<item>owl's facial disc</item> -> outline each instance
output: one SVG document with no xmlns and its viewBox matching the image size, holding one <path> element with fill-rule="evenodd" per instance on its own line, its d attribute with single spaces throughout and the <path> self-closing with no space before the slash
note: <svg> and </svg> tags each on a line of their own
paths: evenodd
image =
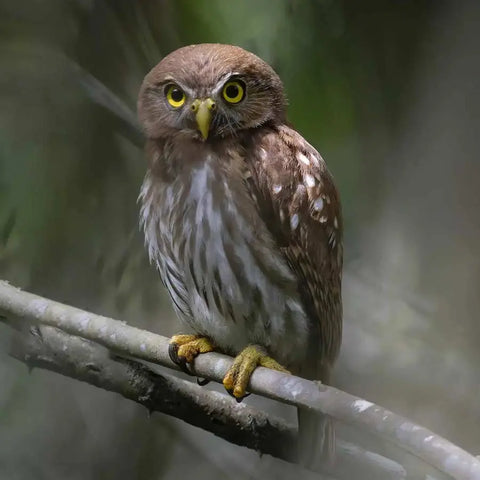
<svg viewBox="0 0 480 480">
<path fill-rule="evenodd" d="M 145 76 L 139 96 L 138 103 L 139 118 L 148 138 L 171 138 L 179 141 L 190 140 L 215 144 L 223 139 L 235 138 L 241 133 L 268 124 L 283 124 L 286 120 L 286 100 L 280 78 L 269 65 L 253 54 L 234 46 L 214 44 L 201 44 L 183 47 L 167 56 Z"/>
<path fill-rule="evenodd" d="M 212 117 L 212 113 L 216 108 L 215 101 L 211 98 L 207 98 L 202 100 L 197 99 L 192 103 L 191 108 L 192 111 L 195 112 L 195 119 L 199 130 L 204 140 L 208 138 Z"/>
</svg>

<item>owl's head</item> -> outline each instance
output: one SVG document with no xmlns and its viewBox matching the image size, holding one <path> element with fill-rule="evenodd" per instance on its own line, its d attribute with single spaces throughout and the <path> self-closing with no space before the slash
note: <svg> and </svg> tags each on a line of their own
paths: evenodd
<svg viewBox="0 0 480 480">
<path fill-rule="evenodd" d="M 165 138 L 179 133 L 203 141 L 209 139 L 236 135 L 241 130 L 255 128 L 266 123 L 280 123 L 285 121 L 286 102 L 280 78 L 268 64 L 253 54 L 235 46 L 216 44 L 200 44 L 181 48 L 169 54 L 147 74 L 141 88 L 138 101 L 138 115 L 148 138 Z"/>
</svg>

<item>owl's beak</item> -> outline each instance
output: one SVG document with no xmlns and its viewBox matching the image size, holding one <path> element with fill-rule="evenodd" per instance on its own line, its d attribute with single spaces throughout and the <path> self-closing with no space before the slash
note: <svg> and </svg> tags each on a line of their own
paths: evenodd
<svg viewBox="0 0 480 480">
<path fill-rule="evenodd" d="M 192 110 L 196 112 L 195 116 L 198 128 L 204 140 L 208 138 L 212 115 L 212 113 L 216 107 L 215 102 L 210 98 L 201 100 L 197 98 L 192 104 Z"/>
</svg>

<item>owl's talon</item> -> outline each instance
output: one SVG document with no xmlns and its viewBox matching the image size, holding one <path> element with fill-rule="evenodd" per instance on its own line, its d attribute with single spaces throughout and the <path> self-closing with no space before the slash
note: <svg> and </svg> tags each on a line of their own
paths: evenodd
<svg viewBox="0 0 480 480">
<path fill-rule="evenodd" d="M 195 375 L 192 365 L 186 361 L 186 359 L 179 357 L 179 362 L 178 364 L 182 371 L 188 375 L 192 376 L 196 376 Z"/>
<path fill-rule="evenodd" d="M 175 343 L 170 343 L 169 346 L 169 351 L 168 349 L 169 356 L 173 363 L 174 363 L 180 367 L 183 372 L 192 375 L 192 374 L 191 370 L 187 367 L 187 363 L 185 358 L 181 357 L 178 356 L 178 345 Z"/>
<path fill-rule="evenodd" d="M 237 403 L 241 403 L 242 402 L 244 398 L 248 397 L 251 393 L 246 393 L 244 396 L 238 397 L 234 395 L 233 390 L 230 390 L 226 388 L 226 392 L 234 399 L 235 399 Z"/>
<path fill-rule="evenodd" d="M 246 393 L 241 397 L 235 397 L 235 395 L 232 395 L 235 399 L 237 403 L 241 403 L 244 399 L 250 396 L 251 394 L 252 393 L 248 392 Z"/>
<path fill-rule="evenodd" d="M 193 362 L 196 356 L 202 353 L 213 351 L 214 347 L 208 338 L 196 335 L 176 335 L 171 338 L 169 346 L 169 355 L 171 360 L 181 368 L 181 370 L 190 375 L 195 375 L 193 367 Z"/>
<path fill-rule="evenodd" d="M 189 375 L 193 375 L 193 373 L 191 369 L 187 366 L 187 362 L 185 358 L 181 357 L 179 357 L 178 352 L 178 345 L 174 343 L 170 343 L 169 346 L 169 351 L 168 351 L 170 359 L 172 360 L 172 362 L 179 366 L 181 370 L 185 373 Z"/>
<path fill-rule="evenodd" d="M 241 403 L 245 398 L 251 395 L 251 393 L 250 392 L 246 392 L 243 396 L 237 396 L 234 394 L 234 390 L 232 390 L 225 388 L 226 391 L 229 395 L 230 396 L 235 399 L 237 403 Z"/>
<path fill-rule="evenodd" d="M 197 377 L 196 381 L 199 386 L 204 386 L 211 382 L 210 381 L 209 379 Z"/>
<path fill-rule="evenodd" d="M 178 351 L 178 345 L 174 343 L 170 343 L 169 346 L 168 350 L 169 356 L 172 362 L 176 364 L 179 364 Z"/>
<path fill-rule="evenodd" d="M 264 348 L 257 345 L 249 345 L 235 358 L 234 362 L 223 379 L 223 384 L 228 393 L 236 399 L 238 403 L 251 394 L 246 391 L 252 374 L 257 366 L 261 366 L 286 373 L 291 373 L 272 358 L 268 356 Z"/>
</svg>

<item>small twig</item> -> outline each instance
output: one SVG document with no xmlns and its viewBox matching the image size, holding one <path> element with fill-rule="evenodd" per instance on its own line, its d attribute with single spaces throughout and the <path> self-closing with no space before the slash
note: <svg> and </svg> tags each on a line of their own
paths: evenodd
<svg viewBox="0 0 480 480">
<path fill-rule="evenodd" d="M 371 433 L 381 436 L 422 459 L 439 470 L 461 480 L 480 479 L 480 461 L 465 451 L 427 429 L 377 405 L 334 388 L 312 382 L 290 375 L 263 368 L 257 368 L 252 376 L 249 386 L 250 391 L 285 403 L 324 413 Z M 67 306 L 17 289 L 4 282 L 0 282 L 0 313 L 7 315 L 15 315 L 59 328 L 69 333 L 92 340 L 120 353 L 161 364 L 170 368 L 176 368 L 168 356 L 168 339 L 164 337 L 129 326 L 124 323 Z M 216 353 L 211 353 L 198 356 L 194 365 L 196 373 L 202 377 L 221 382 L 232 361 L 230 357 Z"/>
<path fill-rule="evenodd" d="M 103 108 L 111 114 L 112 118 L 117 124 L 121 132 L 136 146 L 143 149 L 145 140 L 141 127 L 137 119 L 135 114 L 129 106 L 97 79 L 78 65 L 69 59 L 65 59 L 74 79 L 79 82 L 84 91 L 93 102 Z"/>
</svg>

